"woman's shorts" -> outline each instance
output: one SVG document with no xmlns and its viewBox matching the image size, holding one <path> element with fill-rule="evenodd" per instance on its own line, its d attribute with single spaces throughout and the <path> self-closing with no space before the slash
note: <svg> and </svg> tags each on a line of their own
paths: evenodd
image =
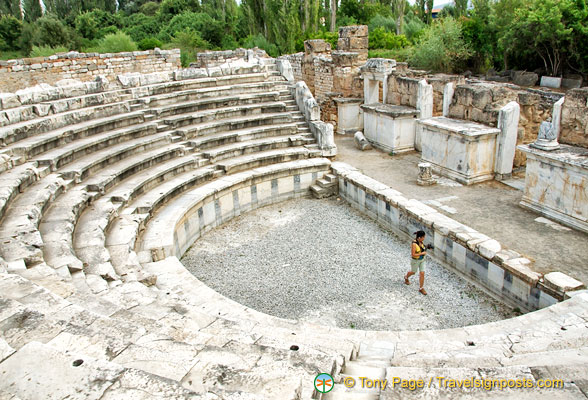
<svg viewBox="0 0 588 400">
<path fill-rule="evenodd" d="M 424 258 L 421 260 L 415 259 L 411 259 L 411 270 L 413 273 L 420 272 L 425 272 L 425 260 Z"/>
</svg>

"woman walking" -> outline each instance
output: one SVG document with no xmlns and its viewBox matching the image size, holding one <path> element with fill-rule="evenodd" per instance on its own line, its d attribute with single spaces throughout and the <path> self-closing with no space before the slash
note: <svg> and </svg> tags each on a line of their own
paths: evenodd
<svg viewBox="0 0 588 400">
<path fill-rule="evenodd" d="M 409 277 L 419 272 L 419 285 L 420 283 L 419 292 L 424 295 L 428 295 L 424 288 L 425 265 L 426 247 L 424 244 L 425 235 L 424 231 L 420 230 L 415 233 L 416 237 L 411 246 L 411 270 L 404 276 L 405 284 L 410 285 Z"/>
</svg>

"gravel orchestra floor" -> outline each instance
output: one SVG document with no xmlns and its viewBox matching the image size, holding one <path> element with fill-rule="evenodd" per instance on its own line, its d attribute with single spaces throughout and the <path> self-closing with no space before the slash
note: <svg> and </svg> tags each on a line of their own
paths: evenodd
<svg viewBox="0 0 588 400">
<path fill-rule="evenodd" d="M 343 201 L 334 197 L 326 200 L 306 199 L 294 200 L 263 208 L 241 216 L 209 233 L 195 243 L 181 261 L 199 279 L 220 293 L 240 303 L 271 315 L 340 327 L 373 330 L 417 330 L 459 327 L 504 319 L 515 315 L 512 310 L 499 303 L 432 260 L 427 261 L 426 286 L 429 296 L 419 295 L 417 276 L 412 277 L 410 286 L 405 285 L 402 278 L 409 267 L 409 242 L 398 238 L 348 206 Z"/>
</svg>

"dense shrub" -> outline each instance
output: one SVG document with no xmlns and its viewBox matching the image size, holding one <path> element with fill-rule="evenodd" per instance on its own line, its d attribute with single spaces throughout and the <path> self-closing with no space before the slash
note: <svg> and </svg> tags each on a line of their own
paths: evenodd
<svg viewBox="0 0 588 400">
<path fill-rule="evenodd" d="M 31 49 L 30 57 L 48 57 L 58 53 L 65 53 L 69 51 L 68 48 L 62 46 L 58 47 L 40 46 L 33 46 L 32 51 Z"/>
<path fill-rule="evenodd" d="M 103 39 L 100 40 L 98 47 L 92 50 L 93 52 L 104 53 L 108 53 L 129 52 L 137 50 L 137 46 L 130 36 L 121 31 L 111 34 L 106 35 Z"/>
<path fill-rule="evenodd" d="M 252 48 L 257 47 L 266 51 L 266 53 L 272 57 L 278 57 L 279 53 L 276 45 L 271 43 L 263 36 L 259 34 L 260 35 L 251 35 L 246 38 L 243 42 L 243 46 L 246 48 Z"/>
<path fill-rule="evenodd" d="M 396 33 L 396 22 L 394 18 L 390 16 L 391 17 L 385 17 L 378 14 L 370 20 L 369 25 L 368 23 L 369 32 L 371 32 L 378 28 L 384 28 L 386 32 L 391 32 Z"/>
<path fill-rule="evenodd" d="M 379 27 L 369 33 L 369 49 L 396 49 L 408 46 L 409 42 L 404 35 L 397 35 L 393 33 L 385 31 L 384 27 Z"/>
<path fill-rule="evenodd" d="M 463 68 L 463 62 L 471 55 L 471 51 L 463 39 L 460 24 L 452 18 L 447 18 L 440 21 L 436 21 L 426 30 L 414 49 L 409 59 L 409 63 L 416 67 L 431 70 L 437 72 L 456 72 Z"/>
<path fill-rule="evenodd" d="M 0 50 L 4 51 L 11 50 L 15 50 L 19 48 L 19 39 L 22 33 L 23 26 L 21 21 L 12 16 L 6 15 L 0 18 L 0 40 L 2 41 L 2 45 L 0 46 Z"/>
<path fill-rule="evenodd" d="M 150 37 L 155 37 L 161 30 L 156 17 L 150 16 L 141 13 L 137 13 L 131 15 L 124 19 L 124 27 L 123 31 L 129 35 L 135 42 L 139 42 L 144 39 Z"/>
<path fill-rule="evenodd" d="M 36 20 L 36 21 L 32 28 L 34 32 L 32 41 L 32 45 L 42 46 L 57 47 L 62 46 L 69 47 L 71 36 L 66 26 L 57 18 L 51 15 L 46 15 Z"/>
<path fill-rule="evenodd" d="M 146 38 L 142 40 L 138 43 L 138 46 L 140 50 L 150 50 L 156 48 L 161 48 L 163 45 L 163 43 L 157 39 L 152 37 L 148 38 Z"/>
</svg>

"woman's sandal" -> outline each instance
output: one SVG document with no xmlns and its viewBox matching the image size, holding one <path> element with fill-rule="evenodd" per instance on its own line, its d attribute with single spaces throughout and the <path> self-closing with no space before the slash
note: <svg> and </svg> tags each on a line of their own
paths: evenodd
<svg viewBox="0 0 588 400">
<path fill-rule="evenodd" d="M 407 279 L 409 278 L 405 276 L 404 278 L 404 282 L 406 285 L 410 285 L 410 281 Z"/>
<path fill-rule="evenodd" d="M 420 288 L 419 291 L 421 294 L 426 295 L 427 295 L 427 293 L 424 288 Z"/>
</svg>

